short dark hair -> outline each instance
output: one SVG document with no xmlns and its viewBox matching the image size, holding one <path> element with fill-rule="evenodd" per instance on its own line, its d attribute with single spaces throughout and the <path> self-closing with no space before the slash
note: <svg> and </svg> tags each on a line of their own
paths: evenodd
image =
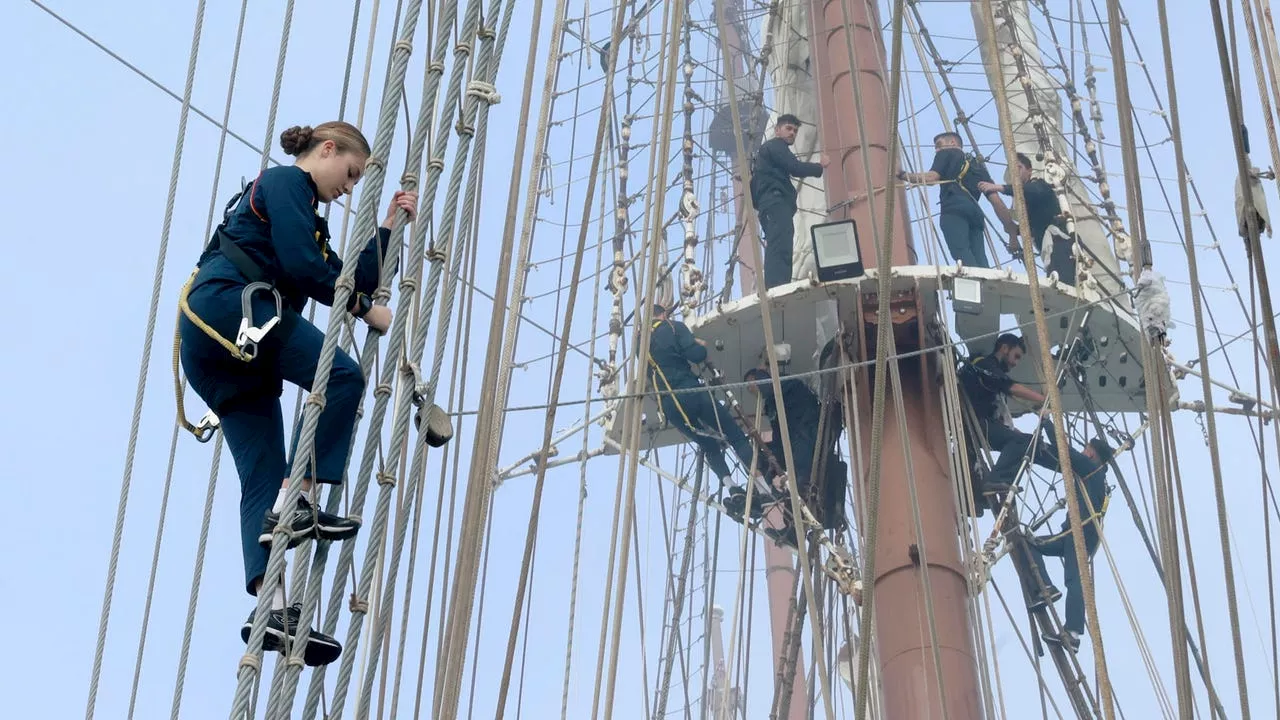
<svg viewBox="0 0 1280 720">
<path fill-rule="evenodd" d="M 933 142 L 936 144 L 941 139 L 949 137 L 954 138 L 962 147 L 964 143 L 962 136 L 958 133 L 953 131 L 946 131 L 935 135 Z"/>
<path fill-rule="evenodd" d="M 791 125 L 798 127 L 802 126 L 802 123 L 796 115 L 788 113 L 780 114 L 774 126 Z"/>
<path fill-rule="evenodd" d="M 767 369 L 759 367 L 753 367 L 744 374 L 743 382 L 750 383 L 760 380 L 769 379 L 772 378 Z"/>
<path fill-rule="evenodd" d="M 662 315 L 667 313 L 668 308 L 659 302 L 654 302 L 652 305 L 652 311 L 653 315 Z"/>
<path fill-rule="evenodd" d="M 1025 353 L 1027 350 L 1025 339 L 1012 333 L 1003 333 L 997 338 L 992 352 L 997 352 L 1003 347 L 1007 347 L 1011 348 L 1015 347 L 1019 348 Z"/>
<path fill-rule="evenodd" d="M 1017 153 L 1016 156 L 1017 160 L 1021 166 L 1029 170 L 1033 169 L 1033 164 L 1029 157 L 1022 153 Z"/>
<path fill-rule="evenodd" d="M 1098 457 L 1099 461 L 1103 463 L 1109 463 L 1114 456 L 1115 452 L 1113 448 L 1109 445 L 1105 439 L 1101 437 L 1097 437 L 1089 441 L 1088 446 L 1093 448 Z"/>
</svg>

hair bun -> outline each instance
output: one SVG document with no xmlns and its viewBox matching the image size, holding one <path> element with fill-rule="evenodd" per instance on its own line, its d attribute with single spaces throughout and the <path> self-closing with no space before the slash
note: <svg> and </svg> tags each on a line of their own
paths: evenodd
<svg viewBox="0 0 1280 720">
<path fill-rule="evenodd" d="M 303 154 L 309 147 L 312 141 L 314 132 L 313 128 L 309 126 L 293 126 L 282 132 L 280 138 L 280 145 L 286 154 L 296 156 Z"/>
</svg>

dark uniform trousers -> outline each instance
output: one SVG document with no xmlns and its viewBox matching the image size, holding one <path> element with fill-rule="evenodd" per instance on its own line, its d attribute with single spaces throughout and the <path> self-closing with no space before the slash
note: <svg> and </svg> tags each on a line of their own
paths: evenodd
<svg viewBox="0 0 1280 720">
<path fill-rule="evenodd" d="M 976 202 L 960 201 L 944 205 L 940 210 L 939 223 L 945 241 L 953 258 L 967 267 L 986 268 L 990 267 L 986 254 L 984 233 L 985 215 Z"/>
<path fill-rule="evenodd" d="M 994 420 L 987 420 L 982 423 L 983 430 L 986 435 L 988 445 L 993 452 L 998 452 L 999 456 L 992 469 L 992 479 L 1001 482 L 1012 482 L 1022 459 L 1033 441 L 1033 436 Z M 1059 466 L 1056 455 L 1042 442 L 1037 445 L 1036 451 L 1032 459 L 1035 464 L 1050 470 L 1057 470 Z"/>
<path fill-rule="evenodd" d="M 766 242 L 764 262 L 764 276 L 766 288 L 772 288 L 792 282 L 794 245 L 794 220 L 796 209 L 783 202 L 772 202 L 764 204 L 758 208 L 760 225 Z"/>
<path fill-rule="evenodd" d="M 1064 531 L 1046 542 L 1033 546 L 1030 554 L 1036 565 L 1046 587 L 1052 584 L 1047 571 L 1044 556 L 1061 557 L 1064 568 L 1064 584 L 1066 597 L 1064 627 L 1078 634 L 1082 634 L 1084 630 L 1085 612 L 1080 569 L 1077 562 L 1073 536 L 1065 526 Z M 1097 549 L 1100 540 L 1092 522 L 1084 527 L 1086 554 L 1088 558 L 1092 558 Z"/>
<path fill-rule="evenodd" d="M 265 514 L 271 509 L 285 478 L 290 474 L 302 425 L 295 428 L 291 451 L 286 459 L 279 384 L 272 388 L 270 379 L 254 388 L 253 377 L 282 379 L 311 391 L 325 335 L 307 320 L 299 317 L 285 336 L 269 334 L 258 357 L 246 364 L 236 359 L 183 317 L 181 321 L 183 365 L 192 388 L 210 405 L 210 398 L 226 397 L 227 388 L 219 386 L 242 377 L 241 390 L 215 408 L 241 480 L 241 530 L 246 586 L 249 592 L 266 571 L 268 551 L 257 542 Z M 359 365 L 339 348 L 335 356 L 315 434 L 315 456 L 305 475 L 319 483 L 342 483 L 355 429 L 356 414 L 366 384 Z M 196 313 L 226 336 L 234 337 L 223 324 L 227 319 L 239 323 L 239 307 L 226 314 L 221 307 L 201 307 Z"/>
<path fill-rule="evenodd" d="M 735 452 L 744 468 L 750 468 L 754 447 L 735 421 L 728 407 L 713 398 L 709 391 L 700 392 L 660 393 L 660 407 L 668 422 L 697 445 L 703 451 L 707 465 L 717 477 L 724 481 L 732 476 L 720 440 L 721 436 Z"/>
</svg>

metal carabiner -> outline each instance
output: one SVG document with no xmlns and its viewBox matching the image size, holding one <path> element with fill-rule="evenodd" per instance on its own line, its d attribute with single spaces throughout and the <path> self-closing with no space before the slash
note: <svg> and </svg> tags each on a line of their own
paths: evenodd
<svg viewBox="0 0 1280 720">
<path fill-rule="evenodd" d="M 192 432 L 199 443 L 208 443 L 213 437 L 220 426 L 220 418 L 210 409 L 195 426 Z"/>
<path fill-rule="evenodd" d="M 246 360 L 252 360 L 257 355 L 258 345 L 270 330 L 279 323 L 282 312 L 282 300 L 278 291 L 267 282 L 255 282 L 247 285 L 242 293 L 242 317 L 237 336 L 236 345 Z M 261 326 L 252 326 L 252 297 L 255 292 L 264 290 L 271 291 L 275 301 L 275 316 Z"/>
</svg>

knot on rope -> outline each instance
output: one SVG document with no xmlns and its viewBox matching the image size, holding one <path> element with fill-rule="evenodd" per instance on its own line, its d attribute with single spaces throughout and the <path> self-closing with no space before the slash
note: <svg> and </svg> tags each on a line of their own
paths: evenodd
<svg viewBox="0 0 1280 720">
<path fill-rule="evenodd" d="M 347 292 L 347 300 L 354 290 L 355 281 L 353 273 L 352 275 L 340 276 L 335 283 L 335 290 L 345 289 Z"/>
<path fill-rule="evenodd" d="M 438 172 L 442 172 L 445 166 L 445 162 L 443 158 L 439 157 L 432 157 L 428 162 L 428 169 Z"/>
<path fill-rule="evenodd" d="M 350 595 L 349 606 L 350 612 L 363 614 L 367 614 L 369 609 L 368 601 L 360 600 L 354 592 Z"/>
<path fill-rule="evenodd" d="M 455 131 L 459 136 L 472 137 L 474 136 L 475 132 L 474 126 L 465 123 L 461 117 L 455 125 Z"/>
<path fill-rule="evenodd" d="M 383 302 L 389 302 L 392 296 L 391 293 L 390 288 L 386 286 L 379 286 L 370 297 L 376 302 L 382 301 Z"/>
<path fill-rule="evenodd" d="M 366 169 L 365 174 L 367 175 L 372 168 L 377 168 L 385 170 L 385 161 L 376 157 L 369 157 L 366 162 Z"/>
<path fill-rule="evenodd" d="M 413 47 L 412 42 L 405 40 L 398 40 L 393 47 L 393 52 L 397 51 L 401 51 L 412 54 Z"/>
<path fill-rule="evenodd" d="M 363 524 L 363 520 L 362 516 L 358 514 L 352 513 L 347 516 L 351 521 L 358 523 Z"/>
<path fill-rule="evenodd" d="M 410 172 L 405 172 L 401 177 L 401 185 L 411 184 L 416 187 L 418 180 L 418 174 Z"/>
<path fill-rule="evenodd" d="M 494 28 L 481 26 L 477 31 L 477 37 L 486 40 L 493 39 L 496 35 Z"/>
<path fill-rule="evenodd" d="M 402 294 L 410 294 L 416 292 L 419 286 L 418 277 L 411 277 L 406 275 L 402 280 L 400 284 Z"/>
<path fill-rule="evenodd" d="M 438 74 L 442 74 L 445 69 L 445 62 L 440 62 L 434 61 L 428 64 L 428 71 L 433 72 Z"/>
<path fill-rule="evenodd" d="M 377 481 L 380 486 L 389 487 L 394 487 L 396 483 L 396 477 L 393 473 L 379 472 L 377 475 Z"/>
<path fill-rule="evenodd" d="M 375 387 L 374 394 L 378 397 L 389 397 L 392 392 L 392 386 L 387 383 L 380 383 Z"/>
<path fill-rule="evenodd" d="M 432 247 L 427 249 L 425 256 L 428 261 L 435 262 L 439 262 L 443 263 L 447 258 L 447 253 L 443 250 L 433 247 Z"/>
<path fill-rule="evenodd" d="M 261 672 L 261 661 L 259 657 L 251 654 L 246 653 L 241 659 L 239 665 L 239 669 L 251 669 L 256 672 Z"/>
<path fill-rule="evenodd" d="M 472 46 L 470 42 L 464 41 L 459 41 L 455 46 L 454 51 L 456 55 L 465 54 L 471 54 L 472 50 Z"/>
<path fill-rule="evenodd" d="M 497 91 L 495 86 L 490 83 L 477 80 L 472 80 L 468 85 L 466 94 L 470 97 L 474 97 L 490 105 L 494 105 L 501 102 L 501 96 Z"/>
<path fill-rule="evenodd" d="M 292 653 L 287 657 L 286 666 L 292 668 L 296 668 L 300 671 L 305 665 L 303 658 Z"/>
<path fill-rule="evenodd" d="M 325 408 L 326 402 L 324 394 L 314 392 L 309 394 L 307 399 L 305 402 L 309 405 L 315 406 L 319 412 L 323 412 Z"/>
</svg>

